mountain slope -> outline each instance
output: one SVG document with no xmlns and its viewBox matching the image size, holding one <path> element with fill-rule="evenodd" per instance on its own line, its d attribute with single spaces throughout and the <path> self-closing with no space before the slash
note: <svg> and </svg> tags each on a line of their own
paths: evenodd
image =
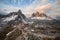
<svg viewBox="0 0 60 40">
<path fill-rule="evenodd" d="M 24 22 L 25 20 L 26 23 L 26 19 L 27 19 L 24 14 L 23 15 L 20 9 L 18 12 L 12 12 L 7 15 L 1 15 L 0 20 L 0 36 L 3 36 L 1 37 L 0 38 L 2 40 L 3 40 L 8 32 L 10 32 L 13 28 L 14 30 L 14 26 L 19 24 L 21 22 L 19 21 Z M 23 19 L 24 21 L 22 21 Z"/>
</svg>

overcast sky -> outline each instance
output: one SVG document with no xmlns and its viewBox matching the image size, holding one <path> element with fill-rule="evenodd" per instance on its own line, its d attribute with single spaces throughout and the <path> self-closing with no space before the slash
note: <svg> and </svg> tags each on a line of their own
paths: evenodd
<svg viewBox="0 0 60 40">
<path fill-rule="evenodd" d="M 21 9 L 23 13 L 27 16 L 31 16 L 32 13 L 37 11 L 42 12 L 42 11 L 46 13 L 47 15 L 54 16 L 60 16 L 60 0 L 0 0 L 0 15 L 1 13 L 5 14 L 10 12 L 17 11 L 20 9 Z"/>
</svg>

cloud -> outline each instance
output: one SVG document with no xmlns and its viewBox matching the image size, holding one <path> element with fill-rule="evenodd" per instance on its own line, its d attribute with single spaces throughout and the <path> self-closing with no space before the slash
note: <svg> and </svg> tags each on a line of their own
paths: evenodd
<svg viewBox="0 0 60 40">
<path fill-rule="evenodd" d="M 57 0 L 53 6 L 52 4 L 51 11 L 52 12 L 54 12 L 53 15 L 60 16 L 57 14 L 60 14 L 60 1 Z"/>
<path fill-rule="evenodd" d="M 46 2 L 48 0 L 43 0 L 41 1 Z"/>
<path fill-rule="evenodd" d="M 43 3 L 45 3 L 50 0 L 42 0 Z"/>
<path fill-rule="evenodd" d="M 57 14 L 55 15 L 60 14 L 60 0 L 56 0 L 55 2 L 51 3 L 51 0 L 34 0 L 33 2 L 28 5 L 23 5 L 25 6 L 21 8 L 21 7 L 9 6 L 7 8 L 3 9 L 4 12 L 8 12 L 8 13 L 13 11 L 17 11 L 17 10 L 21 9 L 23 13 L 27 16 L 32 16 L 30 15 L 34 12 L 36 12 L 36 10 L 39 10 L 39 12 L 43 11 L 48 14 L 50 15 L 54 15 Z M 18 0 L 18 6 L 19 5 L 25 1 L 26 0 Z M 15 3 L 17 0 L 13 0 Z M 32 0 L 29 1 L 31 2 Z"/>
<path fill-rule="evenodd" d="M 12 0 L 14 1 L 15 4 L 16 2 L 16 0 Z"/>
<path fill-rule="evenodd" d="M 52 5 L 48 3 L 44 5 L 43 3 L 44 2 L 42 1 L 47 2 L 47 0 L 44 1 L 44 0 L 41 1 L 41 0 L 36 1 L 38 0 L 34 0 L 33 3 L 32 3 L 29 5 L 24 7 L 23 9 L 23 13 L 27 15 L 30 16 L 31 16 L 32 13 L 37 11 L 36 10 L 36 9 L 41 10 L 46 10 L 50 8 L 51 6 Z M 28 14 L 29 14 L 30 15 L 28 15 Z"/>
<path fill-rule="evenodd" d="M 60 1 L 56 0 L 55 2 L 51 3 L 50 0 L 41 0 L 43 1 L 39 0 L 38 1 L 36 0 L 32 3 L 30 4 L 32 5 L 25 6 L 24 11 L 25 14 L 30 14 L 27 16 L 32 16 L 30 15 L 34 12 L 36 12 L 36 10 L 39 10 L 39 12 L 44 11 L 45 13 L 50 15 L 51 16 L 57 16 L 55 15 L 59 16 L 56 14 L 60 14 L 60 3 L 59 5 Z"/>
<path fill-rule="evenodd" d="M 0 14 L 4 13 L 5 14 L 9 14 L 11 12 L 17 12 L 20 8 L 19 7 L 9 6 L 6 8 L 0 9 Z"/>
<path fill-rule="evenodd" d="M 6 8 L 3 10 L 7 12 L 7 13 L 11 12 L 15 12 L 19 10 L 21 8 L 18 7 L 10 6 Z"/>
<path fill-rule="evenodd" d="M 41 11 L 39 12 L 44 11 L 51 8 L 51 4 L 48 4 L 44 5 L 36 7 L 36 11 Z"/>
</svg>

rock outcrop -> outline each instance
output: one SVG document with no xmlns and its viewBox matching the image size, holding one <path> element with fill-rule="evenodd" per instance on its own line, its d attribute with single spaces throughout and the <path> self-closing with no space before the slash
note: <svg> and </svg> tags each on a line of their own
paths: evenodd
<svg viewBox="0 0 60 40">
<path fill-rule="evenodd" d="M 18 12 L 12 12 L 7 15 L 4 15 L 0 17 L 0 39 L 3 40 L 6 36 L 7 33 L 11 31 L 16 27 L 13 26 L 16 26 L 21 22 L 19 21 L 24 22 L 22 20 L 26 21 L 24 20 L 27 19 L 24 14 L 23 15 L 20 9 Z"/>
</svg>

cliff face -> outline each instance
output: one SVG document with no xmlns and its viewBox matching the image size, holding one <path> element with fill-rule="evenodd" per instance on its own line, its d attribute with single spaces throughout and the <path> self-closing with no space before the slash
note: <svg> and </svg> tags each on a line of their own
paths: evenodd
<svg viewBox="0 0 60 40">
<path fill-rule="evenodd" d="M 42 12 L 43 13 L 39 13 L 37 10 L 37 12 L 32 14 L 32 16 L 41 17 L 47 17 L 47 15 L 46 14 Z"/>
<path fill-rule="evenodd" d="M 47 16 L 44 12 L 40 13 L 38 11 L 35 13 L 33 13 L 31 19 L 35 19 L 44 20 L 53 20 L 53 18 L 49 16 Z"/>
<path fill-rule="evenodd" d="M 0 39 L 3 40 L 8 32 L 9 32 L 14 29 L 14 26 L 19 24 L 19 23 L 24 21 L 21 21 L 26 19 L 26 18 L 24 14 L 23 15 L 20 9 L 18 12 L 12 12 L 7 15 L 1 15 L 0 20 L 0 37 L 1 35 Z"/>
</svg>

